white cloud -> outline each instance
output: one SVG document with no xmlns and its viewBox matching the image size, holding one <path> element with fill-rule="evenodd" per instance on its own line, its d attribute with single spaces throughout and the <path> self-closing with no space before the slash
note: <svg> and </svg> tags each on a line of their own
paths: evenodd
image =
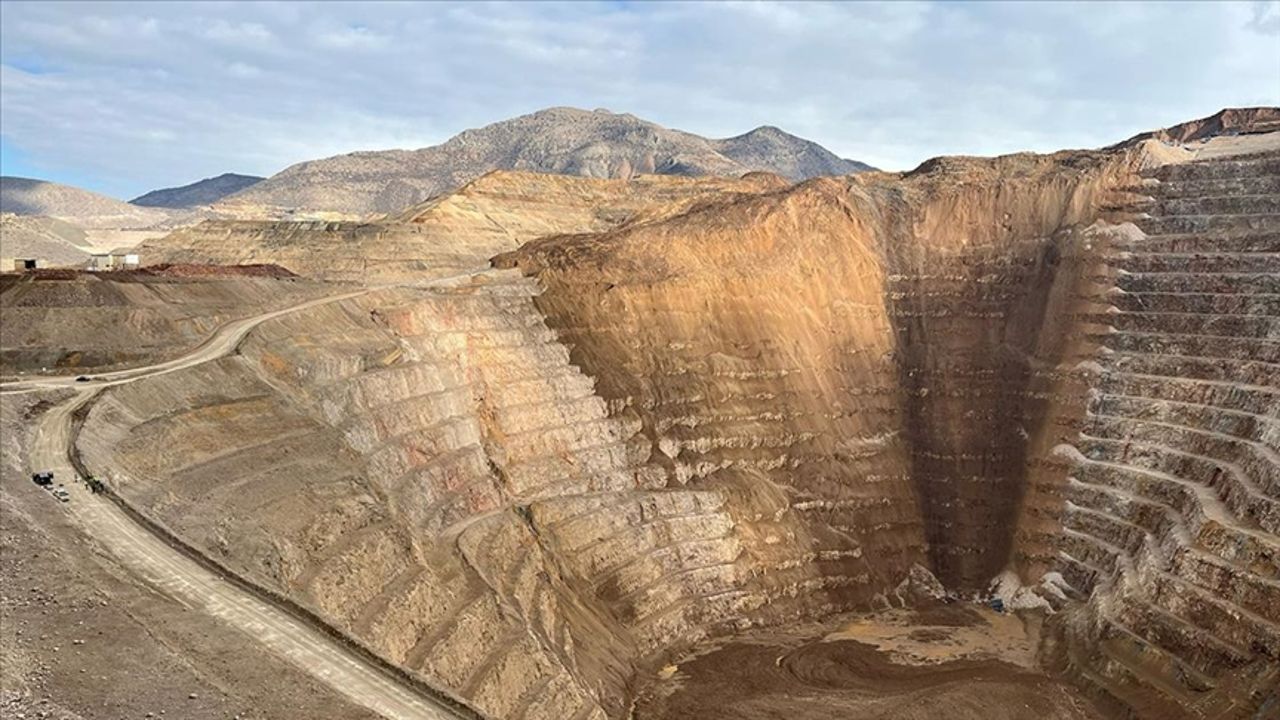
<svg viewBox="0 0 1280 720">
<path fill-rule="evenodd" d="M 320 33 L 317 38 L 318 44 L 323 47 L 344 50 L 350 49 L 367 50 L 385 47 L 390 41 L 391 37 L 372 31 L 365 27 L 356 26 L 327 31 Z"/>
<path fill-rule="evenodd" d="M 257 46 L 274 40 L 275 36 L 270 30 L 261 24 L 254 22 L 238 23 L 220 19 L 209 24 L 203 31 L 203 35 L 209 39 L 235 45 Z"/>
<path fill-rule="evenodd" d="M 352 150 L 427 146 L 464 129 L 552 105 L 607 107 L 701 134 L 726 137 L 768 123 L 823 143 L 840 154 L 890 168 L 908 168 L 933 155 L 1097 146 L 1233 105 L 1280 104 L 1280 7 L 1276 3 L 948 4 L 567 3 L 447 4 L 243 3 L 4 3 L 0 34 L 0 132 L 28 163 L 59 173 L 92 178 L 98 188 L 123 196 L 229 171 L 269 174 L 295 162 Z"/>
<path fill-rule="evenodd" d="M 254 65 L 238 61 L 227 64 L 227 72 L 232 76 L 245 79 L 258 77 L 262 75 L 262 70 Z"/>
</svg>

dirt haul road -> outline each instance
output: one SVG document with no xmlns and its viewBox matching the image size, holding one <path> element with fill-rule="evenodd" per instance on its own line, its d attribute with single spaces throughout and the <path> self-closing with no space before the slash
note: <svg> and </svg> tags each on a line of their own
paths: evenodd
<svg viewBox="0 0 1280 720">
<path fill-rule="evenodd" d="M 267 601 L 221 577 L 173 547 L 128 516 L 123 509 L 72 479 L 79 478 L 70 461 L 73 439 L 73 415 L 103 388 L 191 366 L 230 354 L 254 327 L 274 317 L 370 292 L 366 289 L 316 300 L 226 324 L 192 353 L 165 363 L 102 375 L 89 383 L 75 383 L 74 378 L 50 378 L 6 384 L 2 392 L 25 392 L 79 386 L 81 393 L 44 413 L 33 438 L 29 461 L 33 470 L 51 470 L 71 495 L 68 511 L 87 535 L 101 542 L 126 566 L 191 609 L 209 613 L 258 639 L 266 646 L 359 704 L 389 718 L 436 720 L 466 717 L 447 705 L 410 688 L 346 646 Z M 474 272 L 418 285 L 427 287 L 473 276 Z"/>
</svg>

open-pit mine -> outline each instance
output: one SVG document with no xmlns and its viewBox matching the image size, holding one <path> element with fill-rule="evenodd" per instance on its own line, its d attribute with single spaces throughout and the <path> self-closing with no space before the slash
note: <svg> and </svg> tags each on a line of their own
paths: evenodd
<svg viewBox="0 0 1280 720">
<path fill-rule="evenodd" d="M 631 176 L 606 179 L 499 170 L 399 212 L 358 221 L 209 220 L 140 245 L 141 269 L 96 273 L 48 269 L 0 275 L 5 534 L 4 707 L 110 718 L 166 708 L 169 717 L 481 718 L 521 720 L 926 718 L 1259 720 L 1280 718 L 1280 108 L 1232 110 L 1097 150 L 933 159 L 906 173 L 866 172 L 794 182 L 762 171 L 734 177 Z M 48 470 L 68 501 L 30 480 Z"/>
</svg>

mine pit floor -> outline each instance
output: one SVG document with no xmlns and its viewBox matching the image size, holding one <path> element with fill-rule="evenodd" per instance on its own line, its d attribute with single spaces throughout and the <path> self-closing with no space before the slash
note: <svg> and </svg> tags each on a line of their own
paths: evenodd
<svg viewBox="0 0 1280 720">
<path fill-rule="evenodd" d="M 977 605 L 941 605 L 925 609 L 888 611 L 842 617 L 833 623 L 751 633 L 697 648 L 680 662 L 657 670 L 640 689 L 634 709 L 635 720 L 686 718 L 760 720 L 786 717 L 790 720 L 853 719 L 933 720 L 937 718 L 985 720 L 1086 720 L 1103 717 L 1088 699 L 1071 686 L 1047 676 L 1035 663 L 1042 614 L 1029 612 L 1003 614 Z"/>
</svg>

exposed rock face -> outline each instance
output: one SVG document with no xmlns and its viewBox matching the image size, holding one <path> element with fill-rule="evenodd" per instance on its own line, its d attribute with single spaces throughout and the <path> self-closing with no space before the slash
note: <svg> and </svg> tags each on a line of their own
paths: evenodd
<svg viewBox="0 0 1280 720">
<path fill-rule="evenodd" d="M 719 543 L 731 528 L 714 497 L 651 493 L 664 476 L 647 463 L 648 443 L 634 443 L 635 423 L 607 417 L 606 406 L 542 322 L 531 301 L 537 285 L 508 274 L 441 292 L 390 291 L 270 322 L 245 345 L 243 357 L 129 386 L 95 407 L 82 443 L 90 463 L 112 460 L 118 487 L 177 530 L 264 582 L 290 593 L 402 665 L 459 692 L 494 717 L 583 718 L 620 714 L 638 640 L 585 593 L 577 566 L 632 577 L 624 569 L 662 538 L 643 541 L 643 530 L 690 533 L 703 521 Z M 640 593 L 659 609 L 665 606 L 660 584 Z M 661 645 L 671 624 L 658 624 L 648 644 Z M 233 486 L 221 482 L 228 472 L 244 479 Z M 641 562 L 630 573 L 650 570 Z"/>
<path fill-rule="evenodd" d="M 5 176 L 0 178 L 0 211 L 22 215 L 46 216 L 71 221 L 83 228 L 142 228 L 164 223 L 173 219 L 173 214 L 163 210 L 138 207 L 97 193 L 67 185 L 25 178 Z"/>
<path fill-rule="evenodd" d="M 600 180 L 506 171 L 487 174 L 452 193 L 406 209 L 380 222 L 303 222 L 210 221 L 143 244 L 137 249 L 149 262 L 210 263 L 275 263 L 307 276 L 331 280 L 381 282 L 444 275 L 485 265 L 493 255 L 513 250 L 530 239 L 550 235 L 598 232 L 623 225 L 651 221 L 683 212 L 695 204 L 783 188 L 788 184 L 779 177 L 756 172 L 740 179 L 644 177 L 631 180 Z"/>
<path fill-rule="evenodd" d="M 864 164 L 839 158 L 822 147 L 767 126 L 726 140 L 714 140 L 662 127 L 627 114 L 564 108 L 552 108 L 458 134 L 441 145 L 413 151 L 399 150 L 355 153 L 297 164 L 228 199 L 228 204 L 243 203 L 261 206 L 280 206 L 361 214 L 390 213 L 458 187 L 490 171 L 504 169 L 605 178 L 628 178 L 641 174 L 738 176 L 751 171 L 768 171 L 796 180 L 822 175 L 844 174 L 870 169 Z"/>
<path fill-rule="evenodd" d="M 1156 139 L 1166 143 L 1178 144 L 1205 140 L 1226 135 L 1262 133 L 1280 131 L 1280 108 L 1272 107 L 1256 107 L 1252 108 L 1228 108 L 1208 117 L 1180 124 L 1159 130 L 1140 134 L 1120 145 L 1132 145 L 1147 139 Z"/>
<path fill-rule="evenodd" d="M 278 278 L 249 277 L 236 273 L 223 277 L 192 278 L 165 272 L 113 272 L 101 274 L 66 271 L 0 275 L 0 303 L 4 309 L 0 330 L 0 373 L 53 371 L 62 373 L 98 371 L 158 362 L 181 354 L 205 340 L 218 326 L 230 320 L 296 302 L 328 290 L 315 283 Z"/>
<path fill-rule="evenodd" d="M 639 414 L 681 483 L 717 482 L 767 487 L 782 500 L 786 518 L 802 526 L 801 547 L 826 537 L 816 550 L 863 554 L 878 578 L 898 577 L 925 555 L 940 580 L 953 587 L 982 588 L 1007 563 L 1024 480 L 1025 441 L 1041 415 L 1031 377 L 1041 365 L 1056 366 L 1058 343 L 1038 338 L 1056 290 L 1054 270 L 1070 238 L 1059 231 L 1094 220 L 1105 190 L 1129 171 L 1128 155 L 1077 154 L 935 161 L 904 177 L 865 175 L 855 179 L 813 181 L 779 194 L 763 195 L 610 234 L 533 242 L 507 260 L 535 273 L 549 290 L 538 302 L 575 350 L 575 361 L 598 378 L 604 397 Z M 858 603 L 860 592 L 836 593 Z"/>
<path fill-rule="evenodd" d="M 606 181 L 499 174 L 364 231 L 422 237 L 407 247 L 380 234 L 352 253 L 352 278 L 437 276 L 504 248 L 495 269 L 442 288 L 391 288 L 268 321 L 246 339 L 239 356 L 106 390 L 84 423 L 79 449 L 131 501 L 220 560 L 301 601 L 387 657 L 502 718 L 625 718 L 638 670 L 652 670 L 703 640 L 866 609 L 933 601 L 939 580 L 951 593 L 980 594 L 992 579 L 1063 610 L 1046 653 L 1066 672 L 1142 717 L 1247 717 L 1262 711 L 1277 671 L 1277 417 L 1276 299 L 1277 155 L 1152 168 L 1166 150 L 1151 140 L 1107 151 L 934 160 L 907 174 L 869 173 L 788 185 L 775 179 Z M 325 258 L 305 259 L 316 230 L 254 225 L 252 252 L 285 254 L 323 275 Z M 193 237 L 197 252 L 224 258 L 244 235 L 207 233 Z M 1149 235 L 1107 225 L 1131 218 Z M 814 653 L 820 668 L 837 649 Z"/>
<path fill-rule="evenodd" d="M 176 209 L 189 209 L 213 204 L 227 196 L 252 186 L 265 179 L 259 176 L 253 176 L 230 173 L 225 173 L 215 177 L 207 178 L 184 186 L 154 190 L 129 201 L 132 205 Z"/>
<path fill-rule="evenodd" d="M 909 555 L 880 545 L 900 531 L 950 588 L 976 588 L 1011 564 L 1034 578 L 1047 567 L 1060 571 L 1088 603 L 1066 629 L 1065 667 L 1116 703 L 1145 717 L 1242 717 L 1265 702 L 1280 673 L 1275 609 L 1280 598 L 1275 424 L 1280 408 L 1272 334 L 1279 176 L 1276 154 L 1175 166 L 1152 172 L 1164 181 L 1153 187 L 1132 174 L 1150 162 L 1139 145 L 1127 156 L 1088 154 L 931 162 L 898 181 L 870 175 L 849 183 L 814 182 L 777 196 L 749 198 L 712 218 L 689 215 L 608 235 L 534 242 L 505 261 L 536 275 L 549 289 L 538 301 L 612 404 L 633 408 L 689 486 L 740 486 L 731 496 L 748 497 L 757 471 L 786 499 L 779 517 L 799 522 L 807 539 L 835 531 L 876 561 L 881 576 L 900 572 Z M 1123 188 L 1157 195 L 1146 239 L 1122 241 L 1106 270 L 1107 232 L 1079 230 L 1123 199 Z M 827 314 L 842 306 L 870 310 L 872 321 L 860 334 L 851 319 Z M 870 357 L 861 366 L 844 359 L 839 347 L 855 347 Z M 851 440 L 867 465 L 849 462 Z M 840 517 L 859 507 L 876 509 L 862 517 Z M 1083 454 L 1057 447 L 1063 441 L 1080 444 Z M 875 529 L 867 538 L 851 536 L 848 529 Z"/>
<path fill-rule="evenodd" d="M 1116 237 L 1106 247 L 1111 280 L 1104 314 L 1094 318 L 1097 367 L 1079 440 L 1061 452 L 1072 472 L 1061 492 L 1058 566 L 1077 588 L 1092 592 L 1088 604 L 1076 610 L 1067 627 L 1066 667 L 1118 706 L 1137 708 L 1145 716 L 1238 717 L 1259 703 L 1258 689 L 1273 691 L 1263 717 L 1280 703 L 1280 535 L 1280 302 L 1280 153 L 1273 153 L 1168 166 L 1146 172 L 1142 192 L 1154 197 L 1138 232 Z"/>
</svg>

